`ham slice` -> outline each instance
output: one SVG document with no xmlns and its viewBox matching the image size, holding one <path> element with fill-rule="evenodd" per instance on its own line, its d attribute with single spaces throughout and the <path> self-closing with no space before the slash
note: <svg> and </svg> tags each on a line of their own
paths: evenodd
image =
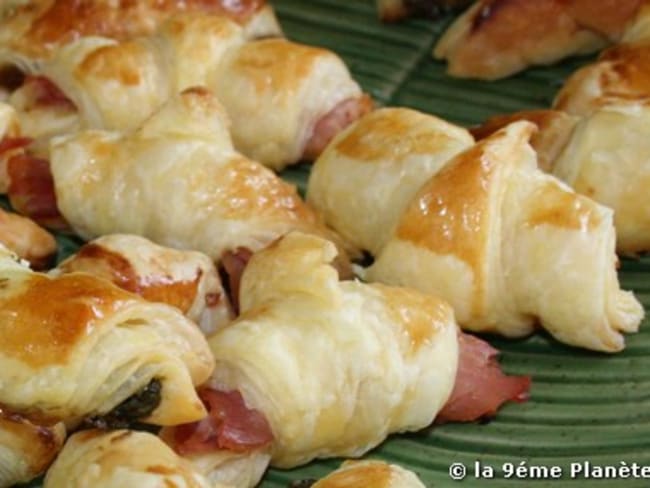
<svg viewBox="0 0 650 488">
<path fill-rule="evenodd" d="M 32 101 L 32 107 L 42 107 L 61 106 L 74 109 L 75 107 L 72 101 L 50 80 L 43 76 L 26 76 L 23 87 L 29 94 Z"/>
<path fill-rule="evenodd" d="M 32 139 L 27 137 L 4 137 L 0 142 L 0 157 L 5 153 L 17 149 L 22 148 L 28 145 L 32 142 Z"/>
<path fill-rule="evenodd" d="M 235 251 L 228 251 L 224 253 L 221 259 L 221 264 L 227 276 L 228 289 L 232 305 L 234 310 L 237 315 L 239 314 L 239 293 L 241 278 L 248 262 L 254 253 L 250 250 L 239 246 Z"/>
<path fill-rule="evenodd" d="M 497 359 L 498 351 L 484 341 L 468 334 L 459 333 L 459 362 L 456 380 L 451 396 L 436 418 L 436 422 L 465 422 L 477 420 L 481 418 L 493 416 L 501 405 L 508 401 L 523 402 L 528 399 L 531 380 L 528 376 L 508 376 L 502 372 Z"/>
<path fill-rule="evenodd" d="M 28 216 L 41 225 L 56 230 L 67 230 L 69 227 L 59 212 L 57 206 L 53 178 L 50 170 L 49 161 L 34 157 L 28 154 L 17 154 L 9 159 L 7 166 L 7 172 L 9 180 L 8 193 L 11 205 L 18 213 Z"/>
<path fill-rule="evenodd" d="M 312 134 L 305 147 L 303 154 L 303 158 L 307 160 L 312 160 L 316 159 L 335 136 L 352 123 L 371 111 L 373 107 L 373 100 L 366 94 L 358 98 L 351 98 L 343 101 L 337 105 L 328 113 L 319 119 L 314 126 Z"/>
<path fill-rule="evenodd" d="M 247 407 L 241 394 L 237 391 L 224 392 L 209 388 L 203 388 L 198 393 L 208 412 L 208 416 L 201 421 L 183 425 L 174 428 L 173 439 L 173 447 L 181 455 L 199 454 L 224 449 L 236 452 L 248 452 L 267 445 L 273 441 L 273 435 L 267 421 L 261 412 Z"/>
</svg>

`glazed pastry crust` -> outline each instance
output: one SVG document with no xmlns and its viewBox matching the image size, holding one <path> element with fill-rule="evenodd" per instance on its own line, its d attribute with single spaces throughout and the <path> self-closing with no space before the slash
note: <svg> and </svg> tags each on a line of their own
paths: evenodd
<svg viewBox="0 0 650 488">
<path fill-rule="evenodd" d="M 615 236 L 612 211 L 574 192 L 552 176 L 546 175 L 537 169 L 534 151 L 527 143 L 535 127 L 527 122 L 517 122 L 496 133 L 457 157 L 424 185 L 405 212 L 392 238 L 368 272 L 367 279 L 411 287 L 446 298 L 454 307 L 460 326 L 474 331 L 499 333 L 509 337 L 521 337 L 534 331 L 535 319 L 560 341 L 573 345 L 606 352 L 620 351 L 624 346 L 623 332 L 637 331 L 644 310 L 631 293 L 620 290 L 616 273 Z"/>
<path fill-rule="evenodd" d="M 211 484 L 191 467 L 190 463 L 177 456 L 170 448 L 154 435 L 148 433 L 123 430 L 109 431 L 87 430 L 76 433 L 70 438 L 45 478 L 44 488 L 118 488 L 131 487 L 154 488 L 166 486 L 173 486 L 179 488 L 227 488 L 224 484 Z"/>
<path fill-rule="evenodd" d="M 448 72 L 454 76 L 479 78 L 491 80 L 502 78 L 522 70 L 530 65 L 550 64 L 568 56 L 595 51 L 620 38 L 627 23 L 635 16 L 643 0 L 606 0 L 598 3 L 597 9 L 591 0 L 537 0 L 533 2 L 526 0 L 479 0 L 454 22 L 435 47 L 434 56 L 439 59 L 446 59 L 449 63 Z"/>
<path fill-rule="evenodd" d="M 65 273 L 80 271 L 110 280 L 119 287 L 141 296 L 149 301 L 165 303 L 173 306 L 199 325 L 207 336 L 231 320 L 232 313 L 228 298 L 222 286 L 217 270 L 209 257 L 199 252 L 177 250 L 157 245 L 147 239 L 134 235 L 114 234 L 101 237 L 83 246 L 77 253 L 58 265 L 58 271 Z"/>
<path fill-rule="evenodd" d="M 36 422 L 72 421 L 87 416 L 106 414 L 125 399 L 138 392 L 153 379 L 158 379 L 162 384 L 160 405 L 144 420 L 161 426 L 200 419 L 205 411 L 193 388 L 207 379 L 214 364 L 205 340 L 197 327 L 170 306 L 144 302 L 136 296 L 121 290 L 110 283 L 85 274 L 75 273 L 55 278 L 33 272 L 14 260 L 10 253 L 4 251 L 0 263 L 0 333 L 5 338 L 0 345 L 0 360 L 5 378 L 0 401 L 5 407 Z"/>
<path fill-rule="evenodd" d="M 301 200 L 293 186 L 284 182 L 269 170 L 235 152 L 229 138 L 227 117 L 218 102 L 206 90 L 194 89 L 174 98 L 134 133 L 87 131 L 55 140 L 51 147 L 51 164 L 60 211 L 79 235 L 88 238 L 114 233 L 127 233 L 140 235 L 167 246 L 201 251 L 217 261 L 226 250 L 233 250 L 240 246 L 255 251 L 292 229 L 302 229 L 308 232 L 327 233 L 315 214 Z"/>
<path fill-rule="evenodd" d="M 130 130 L 136 128 L 173 95 L 192 86 L 205 86 L 213 90 L 228 111 L 235 147 L 247 156 L 277 170 L 300 160 L 320 120 L 346 100 L 356 101 L 362 112 L 368 110 L 368 102 L 341 59 L 331 51 L 289 42 L 283 39 L 267 39 L 246 43 L 242 29 L 232 22 L 221 18 L 192 15 L 185 15 L 167 22 L 156 35 L 121 43 L 105 38 L 83 38 L 62 48 L 53 60 L 44 66 L 43 73 L 55 82 L 79 109 L 83 128 Z"/>
<path fill-rule="evenodd" d="M 0 51 L 5 50 L 8 58 L 32 60 L 47 59 L 56 49 L 83 36 L 99 36 L 121 40 L 126 40 L 151 34 L 170 17 L 185 13 L 218 15 L 236 21 L 250 32 L 251 37 L 281 35 L 281 30 L 270 6 L 263 0 L 246 0 L 237 2 L 190 0 L 141 0 L 137 2 L 98 0 L 90 2 L 70 0 L 6 0 L 0 8 Z M 3 56 L 0 52 L 0 65 Z"/>
<path fill-rule="evenodd" d="M 157 32 L 149 36 L 123 42 L 101 37 L 86 37 L 62 47 L 50 61 L 43 66 L 42 74 L 49 78 L 72 100 L 79 111 L 82 127 L 98 129 L 132 130 L 138 127 L 171 97 L 189 87 L 211 85 L 214 73 L 226 52 L 243 44 L 245 40 L 243 31 L 237 24 L 220 17 L 186 14 L 174 18 L 163 24 Z"/>
<path fill-rule="evenodd" d="M 338 281 L 337 271 L 329 265 L 335 255 L 334 245 L 320 238 L 292 232 L 252 258 L 243 274 L 240 295 L 242 314 L 240 318 L 212 336 L 209 343 L 218 363 L 210 384 L 220 391 L 239 390 L 248 406 L 263 413 L 273 431 L 272 464 L 283 469 L 305 463 L 316 457 L 357 456 L 378 444 L 390 433 L 417 430 L 429 425 L 450 394 L 455 378 L 458 356 L 457 331 L 451 308 L 440 300 L 405 289 Z"/>
<path fill-rule="evenodd" d="M 357 488 L 362 486 L 365 488 L 426 488 L 414 473 L 396 465 L 377 460 L 364 460 L 362 461 L 348 461 L 343 463 L 341 467 L 326 477 L 315 483 L 311 488 Z"/>
<path fill-rule="evenodd" d="M 249 43 L 229 52 L 220 66 L 213 85 L 215 92 L 224 105 L 232 121 L 232 130 L 235 146 L 249 157 L 277 170 L 299 160 L 318 120 L 345 100 L 362 98 L 361 88 L 353 79 L 340 57 L 328 50 L 289 42 L 283 39 L 266 39 Z"/>
<path fill-rule="evenodd" d="M 307 199 L 323 216 L 327 224 L 334 228 L 351 243 L 374 254 L 379 252 L 407 204 L 425 180 L 435 173 L 450 159 L 473 144 L 473 138 L 466 130 L 448 123 L 436 117 L 405 108 L 383 108 L 368 114 L 339 135 L 316 161 L 311 172 L 308 186 Z"/>
</svg>

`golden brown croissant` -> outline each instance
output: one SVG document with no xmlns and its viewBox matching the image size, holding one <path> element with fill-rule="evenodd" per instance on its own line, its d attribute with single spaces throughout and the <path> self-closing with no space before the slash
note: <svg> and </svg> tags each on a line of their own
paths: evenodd
<svg viewBox="0 0 650 488">
<path fill-rule="evenodd" d="M 318 155 L 333 136 L 372 107 L 370 98 L 364 95 L 341 59 L 331 51 L 290 42 L 284 39 L 266 39 L 247 42 L 240 27 L 226 19 L 212 16 L 182 15 L 164 24 L 155 35 L 124 42 L 95 37 L 82 38 L 65 46 L 36 72 L 46 77 L 78 111 L 79 122 L 83 128 L 126 130 L 135 129 L 172 96 L 185 89 L 198 85 L 205 86 L 214 91 L 228 112 L 235 146 L 246 155 L 277 170 L 304 157 L 312 158 Z M 32 127 L 40 132 L 30 134 L 34 137 L 60 129 L 67 132 L 71 123 L 58 104 L 50 117 L 52 128 Z M 14 106 L 32 107 L 32 96 L 24 85 L 11 96 Z"/>
<path fill-rule="evenodd" d="M 495 351 L 482 341 L 459 334 L 450 308 L 442 301 L 409 289 L 365 284 L 355 281 L 341 281 L 331 263 L 336 252 L 333 243 L 294 231 L 252 256 L 243 273 L 240 294 L 241 316 L 209 339 L 217 364 L 214 375 L 199 393 L 210 415 L 200 422 L 164 430 L 162 436 L 181 454 L 197 462 L 228 449 L 243 457 L 269 449 L 273 466 L 293 467 L 317 457 L 358 456 L 382 441 L 389 433 L 415 430 L 427 426 L 441 409 L 446 420 L 472 420 L 494 412 L 507 399 L 523 400 L 530 381 L 526 378 L 504 376 L 494 361 Z"/>
<path fill-rule="evenodd" d="M 466 130 L 446 122 L 436 117 L 405 108 L 383 108 L 365 116 L 337 137 L 315 163 L 309 178 L 307 199 L 323 216 L 328 224 L 334 228 L 351 243 L 374 254 L 379 252 L 409 201 L 428 177 L 435 173 L 450 159 L 473 144 L 473 138 Z"/>
<path fill-rule="evenodd" d="M 58 208 L 73 229 L 86 238 L 115 233 L 137 234 L 169 247 L 199 250 L 217 261 L 227 251 L 242 247 L 255 251 L 290 230 L 297 229 L 318 234 L 330 235 L 315 214 L 299 197 L 294 187 L 279 179 L 273 172 L 237 153 L 232 146 L 227 129 L 227 119 L 223 110 L 214 97 L 204 90 L 194 89 L 175 97 L 135 132 L 84 131 L 54 141 L 51 148 L 51 166 Z"/>
<path fill-rule="evenodd" d="M 491 80 L 505 77 L 522 70 L 531 65 L 550 64 L 568 56 L 595 51 L 619 40 L 628 22 L 633 19 L 645 0 L 479 0 L 454 22 L 435 47 L 434 57 L 448 60 L 448 71 L 452 76 L 479 78 Z"/>
<path fill-rule="evenodd" d="M 193 388 L 207 379 L 215 363 L 199 329 L 172 307 L 147 302 L 114 286 L 110 282 L 79 273 L 53 277 L 33 272 L 20 263 L 4 248 L 0 249 L 0 329 L 3 340 L 0 344 L 1 380 L 0 402 L 5 413 L 20 415 L 39 424 L 52 425 L 58 421 L 73 423 L 83 418 L 111 414 L 118 419 L 122 415 L 133 415 L 129 399 L 140 392 L 152 397 L 145 411 L 140 410 L 136 418 L 158 425 L 174 424 L 199 419 L 206 413 Z"/>
<path fill-rule="evenodd" d="M 624 348 L 623 334 L 636 331 L 643 316 L 643 309 L 633 295 L 620 289 L 616 273 L 615 234 L 612 211 L 574 192 L 555 178 L 537 170 L 534 150 L 527 143 L 535 127 L 527 122 L 516 122 L 499 131 L 453 159 L 421 188 L 404 213 L 391 238 L 367 273 L 367 278 L 396 285 L 409 286 L 444 297 L 453 305 L 460 325 L 470 330 L 497 332 L 510 337 L 519 337 L 533 332 L 536 320 L 561 342 L 600 351 L 615 352 Z"/>
</svg>

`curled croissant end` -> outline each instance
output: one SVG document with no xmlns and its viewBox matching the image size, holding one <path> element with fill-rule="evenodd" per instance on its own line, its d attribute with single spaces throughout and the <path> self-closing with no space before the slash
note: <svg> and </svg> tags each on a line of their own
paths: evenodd
<svg viewBox="0 0 650 488">
<path fill-rule="evenodd" d="M 82 271 L 107 279 L 123 289 L 141 296 L 149 301 L 164 303 L 175 307 L 186 316 L 199 325 L 205 334 L 209 335 L 230 321 L 232 314 L 229 300 L 222 286 L 217 270 L 209 257 L 199 252 L 178 250 L 160 246 L 142 237 L 131 235 L 115 234 L 99 238 L 81 247 L 78 252 L 58 265 L 57 272 L 68 273 Z"/>
<path fill-rule="evenodd" d="M 168 446 L 157 437 L 149 433 L 124 430 L 105 431 L 99 430 L 85 430 L 72 435 L 48 472 L 44 481 L 44 488 L 85 488 L 91 486 L 97 488 L 111 488 L 121 486 L 172 486 L 180 488 L 227 488 L 221 484 L 212 485 L 186 461 L 173 452 Z"/>
<path fill-rule="evenodd" d="M 13 251 L 21 258 L 27 260 L 30 264 L 32 268 L 38 270 L 47 268 L 53 261 L 56 254 L 57 246 L 54 237 L 35 223 L 29 219 L 0 209 L 0 242 Z"/>
<path fill-rule="evenodd" d="M 12 486 L 19 483 L 25 483 L 30 481 L 43 473 L 54 460 L 63 445 L 65 438 L 65 426 L 61 423 L 50 426 L 36 424 L 19 415 L 2 408 L 0 412 L 0 460 L 0 486 Z"/>
</svg>

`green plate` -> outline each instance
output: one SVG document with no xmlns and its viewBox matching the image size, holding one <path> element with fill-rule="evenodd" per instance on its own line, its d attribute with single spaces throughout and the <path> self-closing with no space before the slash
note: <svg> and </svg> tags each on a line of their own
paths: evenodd
<svg viewBox="0 0 650 488">
<path fill-rule="evenodd" d="M 394 436 L 366 456 L 389 460 L 416 471 L 428 487 L 458 486 L 459 482 L 450 479 L 449 468 L 454 463 L 463 463 L 467 468 L 466 486 L 517 487 L 525 486 L 650 487 L 650 479 L 624 478 L 600 480 L 570 473 L 571 464 L 590 462 L 594 466 L 647 466 L 650 475 L 650 328 L 645 320 L 639 333 L 628 337 L 625 352 L 612 356 L 592 353 L 563 346 L 540 333 L 520 342 L 489 338 L 490 342 L 503 351 L 502 363 L 507 373 L 532 375 L 533 379 L 530 402 L 506 405 L 490 423 L 437 426 L 417 434 Z M 285 32 L 294 40 L 330 48 L 343 57 L 360 83 L 380 104 L 413 107 L 464 125 L 475 124 L 496 113 L 549 106 L 563 79 L 588 59 L 574 59 L 550 68 L 535 68 L 515 77 L 493 83 L 452 79 L 445 75 L 444 65 L 433 61 L 430 55 L 432 45 L 452 19 L 446 18 L 436 22 L 419 20 L 393 25 L 382 25 L 377 19 L 373 0 L 274 0 Z M 291 471 L 270 470 L 261 486 L 265 488 L 286 488 L 292 481 L 323 476 L 337 467 L 341 460 L 325 460 Z M 620 276 L 623 288 L 634 290 L 646 308 L 650 305 L 650 258 L 636 261 L 623 260 Z M 303 165 L 285 172 L 284 176 L 304 190 L 310 167 Z M 539 475 L 537 480 L 505 476 L 521 465 Z M 60 257 L 72 253 L 78 244 L 74 239 L 60 237 Z M 475 479 L 475 463 L 493 470 L 493 478 Z M 563 472 L 560 479 L 550 478 L 552 467 Z"/>
</svg>

